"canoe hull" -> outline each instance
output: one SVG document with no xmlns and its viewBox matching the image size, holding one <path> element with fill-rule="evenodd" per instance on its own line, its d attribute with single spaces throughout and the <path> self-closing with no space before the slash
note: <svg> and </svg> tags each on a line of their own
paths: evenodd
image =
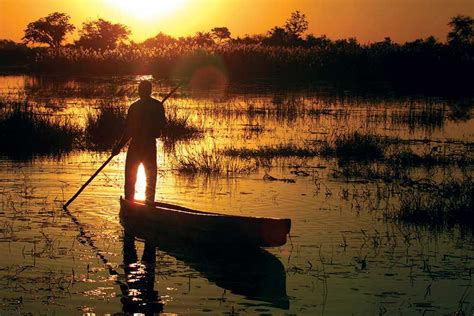
<svg viewBox="0 0 474 316">
<path fill-rule="evenodd" d="M 231 245 L 263 247 L 273 247 L 285 245 L 291 226 L 291 219 L 282 219 L 255 217 L 234 216 L 214 213 L 202 212 L 166 203 L 155 203 L 155 205 L 147 205 L 137 202 L 120 199 L 121 209 L 120 214 L 122 222 L 126 222 L 129 229 L 133 230 L 139 238 L 142 233 L 149 235 L 155 232 L 163 236 L 168 234 L 187 242 L 200 242 Z M 143 236 L 149 238 L 152 236 Z"/>
</svg>

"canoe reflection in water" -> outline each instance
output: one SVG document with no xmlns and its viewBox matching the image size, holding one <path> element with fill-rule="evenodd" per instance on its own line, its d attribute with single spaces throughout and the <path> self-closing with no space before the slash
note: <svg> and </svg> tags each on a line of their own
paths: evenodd
<svg viewBox="0 0 474 316">
<path fill-rule="evenodd" d="M 152 229 L 139 217 L 130 216 L 129 211 L 124 217 L 124 209 L 120 211 L 120 220 L 124 230 L 123 248 L 124 267 L 128 289 L 122 289 L 122 300 L 124 312 L 133 313 L 139 312 L 149 314 L 163 312 L 163 305 L 157 292 L 154 288 L 156 260 L 156 248 L 175 258 L 200 273 L 203 277 L 234 294 L 241 295 L 249 299 L 268 303 L 272 306 L 283 309 L 289 309 L 289 302 L 286 292 L 286 275 L 285 270 L 280 260 L 270 253 L 260 248 L 250 248 L 220 247 L 215 245 L 195 244 L 175 238 L 168 230 L 160 230 L 158 226 Z M 145 243 L 142 260 L 138 260 L 135 244 L 137 238 Z"/>
</svg>

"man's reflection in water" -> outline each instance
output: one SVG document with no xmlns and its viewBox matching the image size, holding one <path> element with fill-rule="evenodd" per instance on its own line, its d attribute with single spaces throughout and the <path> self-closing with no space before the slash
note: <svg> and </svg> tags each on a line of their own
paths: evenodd
<svg viewBox="0 0 474 316">
<path fill-rule="evenodd" d="M 123 255 L 125 276 L 128 289 L 123 289 L 121 301 L 123 305 L 123 313 L 143 313 L 147 315 L 163 312 L 163 305 L 157 293 L 154 289 L 156 258 L 156 245 L 146 241 L 141 261 L 139 262 L 135 245 L 135 237 L 131 234 L 125 231 L 123 241 Z"/>
</svg>

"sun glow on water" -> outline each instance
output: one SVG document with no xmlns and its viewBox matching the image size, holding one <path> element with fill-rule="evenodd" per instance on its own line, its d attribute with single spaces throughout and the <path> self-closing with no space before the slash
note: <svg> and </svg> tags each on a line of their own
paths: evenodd
<svg viewBox="0 0 474 316">
<path fill-rule="evenodd" d="M 143 164 L 140 164 L 138 168 L 137 175 L 137 179 L 135 187 L 135 194 L 134 196 L 135 200 L 139 200 L 142 201 L 146 199 L 146 177 L 145 170 Z"/>
<path fill-rule="evenodd" d="M 173 11 L 183 6 L 187 0 L 137 0 L 133 1 L 129 0 L 107 0 L 112 4 L 118 7 L 129 14 L 135 17 L 143 19 L 147 19 L 160 16 L 171 13 Z"/>
</svg>

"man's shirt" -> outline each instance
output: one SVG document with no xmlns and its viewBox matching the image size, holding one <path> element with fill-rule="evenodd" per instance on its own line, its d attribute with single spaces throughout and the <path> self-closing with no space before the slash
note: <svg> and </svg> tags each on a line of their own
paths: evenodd
<svg viewBox="0 0 474 316">
<path fill-rule="evenodd" d="M 146 99 L 141 99 L 135 102 L 130 106 L 126 120 L 125 133 L 127 136 L 131 137 L 131 145 L 140 147 L 154 145 L 155 143 L 155 139 L 161 135 L 166 123 L 165 113 L 163 105 L 160 101 L 152 98 L 148 98 Z"/>
</svg>

